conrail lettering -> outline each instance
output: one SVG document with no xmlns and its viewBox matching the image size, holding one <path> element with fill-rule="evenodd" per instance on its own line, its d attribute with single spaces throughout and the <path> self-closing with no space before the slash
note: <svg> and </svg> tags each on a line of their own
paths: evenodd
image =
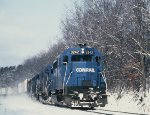
<svg viewBox="0 0 150 115">
<path fill-rule="evenodd" d="M 76 68 L 76 72 L 95 72 L 94 68 Z"/>
</svg>

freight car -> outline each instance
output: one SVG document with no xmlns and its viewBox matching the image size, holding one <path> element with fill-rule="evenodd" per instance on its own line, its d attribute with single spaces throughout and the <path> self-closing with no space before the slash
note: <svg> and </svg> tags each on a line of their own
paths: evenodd
<svg viewBox="0 0 150 115">
<path fill-rule="evenodd" d="M 87 107 L 92 108 L 100 106 L 103 107 L 107 104 L 106 85 L 106 81 L 103 75 L 102 76 L 103 64 L 103 60 L 102 55 L 98 50 L 94 48 L 88 47 L 84 44 L 79 44 L 79 46 L 67 49 L 60 54 L 53 63 L 52 65 L 49 65 L 42 71 L 34 77 L 32 79 L 28 80 L 27 86 L 27 90 L 30 96 L 34 97 L 38 100 L 42 101 L 44 100 L 51 104 L 60 105 L 65 105 L 69 107 Z"/>
</svg>

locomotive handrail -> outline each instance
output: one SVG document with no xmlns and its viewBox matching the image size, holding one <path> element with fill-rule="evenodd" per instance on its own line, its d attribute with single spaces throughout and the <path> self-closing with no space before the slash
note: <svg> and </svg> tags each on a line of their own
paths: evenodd
<svg viewBox="0 0 150 115">
<path fill-rule="evenodd" d="M 106 77 L 104 77 L 104 74 L 103 76 L 102 72 L 99 72 L 99 74 L 102 74 L 101 75 L 103 78 L 106 83 Z M 101 76 L 99 76 L 99 77 L 100 77 Z"/>
<path fill-rule="evenodd" d="M 104 77 L 104 76 L 101 71 L 100 73 L 99 71 L 99 78 L 101 73 L 101 76 L 103 77 L 104 81 L 106 84 L 106 90 L 107 88 L 106 77 Z"/>
<path fill-rule="evenodd" d="M 63 85 L 63 95 L 65 91 L 64 90 L 65 89 L 64 86 L 65 81 L 67 72 L 67 62 L 62 62 L 66 64 L 65 77 L 64 75 Z"/>
<path fill-rule="evenodd" d="M 67 80 L 66 85 L 67 85 L 71 75 L 73 72 L 74 71 L 70 72 L 70 74 Z"/>
</svg>

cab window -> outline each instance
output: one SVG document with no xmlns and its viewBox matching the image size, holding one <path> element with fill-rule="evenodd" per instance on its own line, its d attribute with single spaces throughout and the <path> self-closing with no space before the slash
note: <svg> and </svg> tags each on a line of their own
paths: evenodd
<svg viewBox="0 0 150 115">
<path fill-rule="evenodd" d="M 74 55 L 71 57 L 71 61 L 75 62 L 78 61 L 84 61 L 91 62 L 92 60 L 92 56 L 90 55 Z"/>
<path fill-rule="evenodd" d="M 95 60 L 99 66 L 100 64 L 100 56 L 96 56 L 95 59 Z"/>
<path fill-rule="evenodd" d="M 53 65 L 53 70 L 55 70 L 58 66 L 58 61 L 55 61 Z"/>
<path fill-rule="evenodd" d="M 68 56 L 64 56 L 63 58 L 63 62 L 67 62 L 68 64 Z"/>
</svg>

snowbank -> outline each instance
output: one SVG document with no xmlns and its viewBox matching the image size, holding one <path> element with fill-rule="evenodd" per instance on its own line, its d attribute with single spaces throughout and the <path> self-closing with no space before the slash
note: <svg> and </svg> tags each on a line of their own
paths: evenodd
<svg viewBox="0 0 150 115">
<path fill-rule="evenodd" d="M 150 114 L 150 94 L 146 94 L 146 97 L 143 96 L 145 95 L 138 93 L 140 94 L 136 94 L 133 92 L 124 92 L 119 95 L 117 93 L 111 94 L 109 94 L 108 101 L 109 104 L 103 109 L 105 109 L 118 111 L 123 112 L 133 113 L 144 114 Z"/>
</svg>

